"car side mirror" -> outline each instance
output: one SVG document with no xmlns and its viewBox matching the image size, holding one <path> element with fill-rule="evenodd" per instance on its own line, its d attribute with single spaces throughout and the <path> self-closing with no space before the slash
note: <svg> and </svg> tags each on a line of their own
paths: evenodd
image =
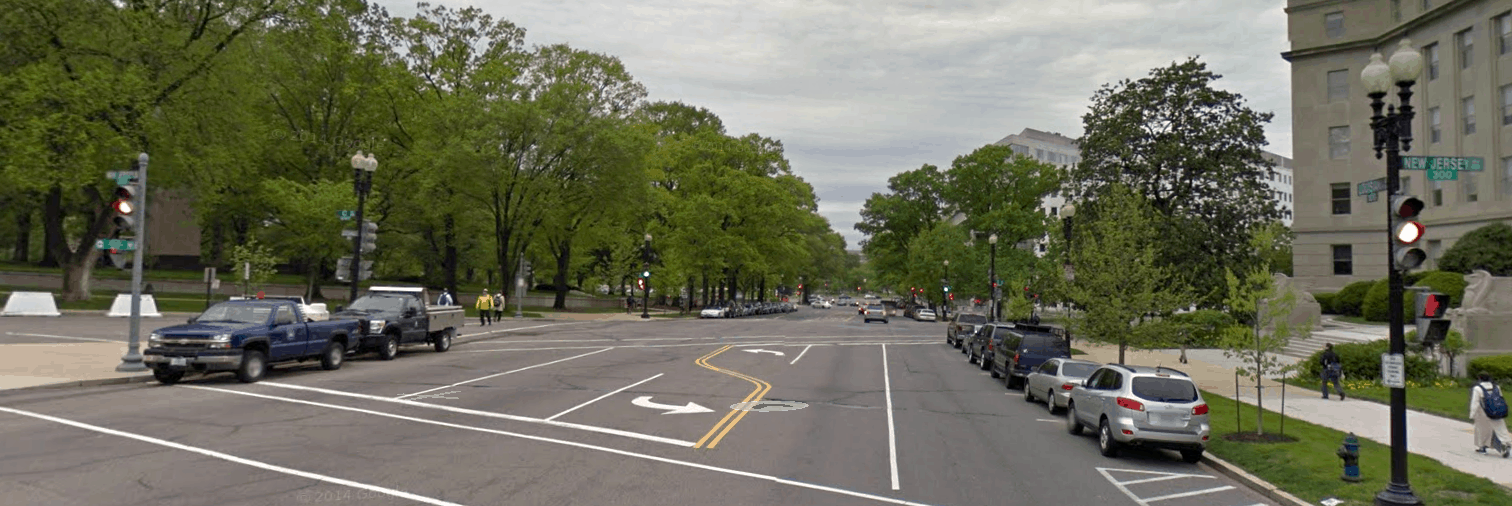
<svg viewBox="0 0 1512 506">
<path fill-rule="evenodd" d="M 1088 388 L 1090 388 L 1090 377 L 1089 379 L 1085 379 L 1081 381 L 1081 386 Z"/>
</svg>

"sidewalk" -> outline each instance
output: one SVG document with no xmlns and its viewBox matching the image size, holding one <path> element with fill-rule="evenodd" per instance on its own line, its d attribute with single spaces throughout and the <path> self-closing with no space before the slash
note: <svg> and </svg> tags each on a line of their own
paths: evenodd
<svg viewBox="0 0 1512 506">
<path fill-rule="evenodd" d="M 46 388 L 101 385 L 152 381 L 151 372 L 120 373 L 115 371 L 127 350 L 127 344 L 120 342 L 95 342 L 71 343 L 0 344 L 0 393 L 10 390 L 26 388 Z M 543 318 L 524 318 L 517 320 L 507 315 L 501 322 L 518 322 L 526 326 L 581 321 L 641 321 L 640 314 L 628 315 L 621 313 L 543 313 Z M 458 343 L 466 342 L 466 337 L 494 331 L 503 327 L 479 326 L 476 318 L 471 318 L 460 333 Z M 181 316 L 193 314 L 164 313 L 164 318 L 153 318 L 154 324 L 160 326 L 182 321 Z M 666 319 L 653 317 L 652 322 Z"/>
<path fill-rule="evenodd" d="M 1408 451 L 1434 459 L 1461 472 L 1486 478 L 1507 487 L 1512 487 L 1512 460 L 1478 454 L 1472 446 L 1473 427 L 1471 423 L 1408 410 Z M 1389 406 L 1369 401 L 1355 400 L 1322 399 L 1320 390 L 1287 386 L 1285 412 L 1287 416 L 1373 440 L 1386 445 L 1390 444 Z M 1132 365 L 1167 366 L 1186 372 L 1202 390 L 1231 398 L 1235 396 L 1234 370 L 1235 360 L 1226 358 L 1219 350 L 1187 350 L 1188 364 L 1180 364 L 1177 350 L 1129 351 L 1124 362 Z M 1088 353 L 1087 359 L 1105 363 L 1118 361 L 1117 347 L 1078 341 L 1073 346 Z M 1265 379 L 1265 408 L 1270 411 L 1280 410 L 1279 382 Z M 1251 379 L 1242 378 L 1239 400 L 1255 404 L 1255 388 Z"/>
</svg>

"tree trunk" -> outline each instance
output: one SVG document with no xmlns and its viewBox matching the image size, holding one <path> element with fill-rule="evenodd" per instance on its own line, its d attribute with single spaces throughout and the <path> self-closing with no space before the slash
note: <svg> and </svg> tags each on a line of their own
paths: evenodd
<svg viewBox="0 0 1512 506">
<path fill-rule="evenodd" d="M 694 306 L 695 286 L 695 282 L 696 280 L 694 276 L 690 274 L 687 278 L 687 295 L 683 300 L 685 301 L 684 306 L 684 312 L 688 311 Z"/>
<path fill-rule="evenodd" d="M 64 270 L 62 299 L 66 301 L 85 301 L 91 298 L 89 278 L 101 252 L 93 246 L 96 240 L 109 222 L 110 213 L 106 211 L 100 195 L 92 188 L 86 190 L 93 201 L 100 202 L 99 211 L 92 214 L 76 246 L 70 248 L 66 240 L 62 212 L 62 188 L 55 185 L 49 192 L 44 207 L 44 229 L 49 237 L 47 247 L 62 264 Z"/>
<path fill-rule="evenodd" d="M 62 196 L 60 187 L 55 186 L 49 190 L 44 199 L 44 206 L 42 214 L 44 233 L 44 241 L 43 256 L 38 265 L 44 267 L 61 267 L 60 255 L 67 246 L 64 236 L 63 222 L 65 218 L 61 200 Z"/>
<path fill-rule="evenodd" d="M 710 305 L 710 301 L 709 282 L 707 272 L 705 272 L 701 275 L 702 279 L 702 291 L 701 295 L 702 299 L 701 307 L 706 307 Z"/>
<path fill-rule="evenodd" d="M 315 262 L 309 262 L 305 264 L 306 278 L 306 290 L 304 296 L 306 301 L 312 302 L 316 300 L 319 293 L 319 265 Z"/>
<path fill-rule="evenodd" d="M 566 309 L 565 302 L 568 291 L 567 278 L 570 265 L 571 255 L 571 250 L 570 239 L 564 239 L 558 245 L 556 259 L 556 273 L 554 277 L 554 281 L 556 286 L 556 293 L 552 308 L 560 311 Z"/>
<path fill-rule="evenodd" d="M 1125 364 L 1125 357 L 1127 346 L 1127 338 L 1119 338 L 1119 355 L 1118 364 Z"/>
<path fill-rule="evenodd" d="M 766 281 L 765 277 L 762 277 L 759 282 L 760 295 L 758 300 L 762 302 L 766 302 L 766 298 L 767 293 L 766 286 Z"/>
<path fill-rule="evenodd" d="M 16 217 L 17 237 L 12 256 L 13 261 L 24 263 L 29 260 L 30 240 L 32 225 L 33 210 L 29 206 L 25 206 L 18 210 Z"/>
<path fill-rule="evenodd" d="M 443 249 L 444 249 L 442 264 L 446 287 L 453 296 L 455 303 L 460 305 L 458 276 L 459 258 L 456 233 L 455 220 L 454 215 L 448 214 L 444 219 Z"/>
</svg>

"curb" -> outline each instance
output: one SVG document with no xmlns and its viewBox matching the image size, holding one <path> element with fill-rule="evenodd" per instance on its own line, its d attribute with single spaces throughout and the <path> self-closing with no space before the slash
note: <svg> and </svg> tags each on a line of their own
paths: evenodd
<svg viewBox="0 0 1512 506">
<path fill-rule="evenodd" d="M 1296 506 L 1312 506 L 1309 502 L 1302 500 L 1266 481 L 1249 473 L 1238 467 L 1204 451 L 1202 462 L 1210 466 L 1220 473 L 1241 483 L 1264 496 L 1283 505 Z"/>
<path fill-rule="evenodd" d="M 71 388 L 101 386 L 107 385 L 141 383 L 154 381 L 154 377 L 150 374 L 134 376 L 86 380 L 73 380 L 25 387 L 6 389 L 0 389 L 0 393 Z"/>
</svg>

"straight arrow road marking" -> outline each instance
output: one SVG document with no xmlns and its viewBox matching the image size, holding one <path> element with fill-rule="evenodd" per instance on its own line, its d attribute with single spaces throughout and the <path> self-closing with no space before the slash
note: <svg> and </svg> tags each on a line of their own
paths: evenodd
<svg viewBox="0 0 1512 506">
<path fill-rule="evenodd" d="M 704 407 L 690 401 L 685 406 L 661 404 L 651 401 L 653 396 L 641 396 L 633 400 L 631 404 L 641 407 L 655 409 L 666 410 L 662 415 L 673 414 L 692 414 L 713 412 L 713 410 Z"/>
<path fill-rule="evenodd" d="M 742 350 L 751 353 L 769 353 L 773 354 L 777 356 L 784 356 L 784 352 L 770 350 L 758 349 L 750 349 L 746 350 Z"/>
</svg>

